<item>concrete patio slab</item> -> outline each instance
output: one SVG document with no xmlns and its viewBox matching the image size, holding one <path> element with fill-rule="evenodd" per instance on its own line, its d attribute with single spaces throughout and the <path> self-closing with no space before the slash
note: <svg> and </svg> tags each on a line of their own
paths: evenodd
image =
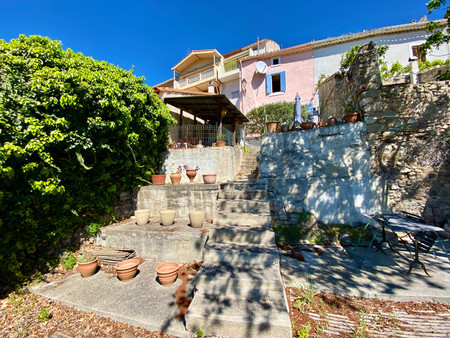
<svg viewBox="0 0 450 338">
<path fill-rule="evenodd" d="M 178 313 L 175 292 L 182 282 L 178 279 L 171 287 L 163 287 L 157 281 L 156 267 L 159 263 L 145 262 L 139 266 L 139 274 L 130 282 L 126 283 L 122 282 L 111 274 L 99 271 L 93 276 L 88 278 L 83 278 L 78 274 L 73 275 L 60 282 L 56 282 L 45 284 L 40 284 L 32 289 L 33 292 L 45 297 L 59 301 L 64 304 L 85 311 L 92 312 L 101 316 L 109 317 L 115 320 L 144 328 L 153 331 L 160 331 L 182 337 L 186 336 L 183 319 L 174 319 Z"/>
<path fill-rule="evenodd" d="M 306 262 L 302 262 L 293 258 L 281 255 L 281 272 L 286 286 L 301 286 L 321 291 L 360 297 L 385 299 L 401 301 L 436 301 L 450 304 L 450 263 L 440 251 L 436 258 L 431 254 L 420 256 L 431 277 L 427 276 L 420 266 L 416 265 L 409 276 L 402 277 L 408 271 L 409 265 L 413 258 L 403 247 L 396 247 L 396 254 L 389 249 L 385 249 L 386 255 L 372 248 L 366 252 L 367 248 L 351 246 L 344 248 L 340 246 L 316 246 L 322 254 L 318 254 L 314 251 L 300 251 Z"/>
</svg>

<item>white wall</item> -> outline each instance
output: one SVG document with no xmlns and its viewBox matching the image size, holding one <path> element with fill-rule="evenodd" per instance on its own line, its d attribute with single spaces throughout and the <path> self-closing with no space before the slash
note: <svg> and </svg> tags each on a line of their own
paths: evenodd
<svg viewBox="0 0 450 338">
<path fill-rule="evenodd" d="M 384 59 L 389 66 L 398 61 L 404 66 L 408 65 L 408 59 L 413 56 L 412 51 L 412 46 L 420 45 L 425 42 L 429 33 L 422 31 L 415 31 L 406 33 L 386 35 L 356 40 L 350 42 L 317 49 L 313 50 L 314 66 L 314 83 L 316 83 L 320 75 L 324 74 L 328 76 L 334 74 L 340 68 L 341 55 L 357 44 L 361 45 L 368 42 L 373 41 L 378 45 L 390 45 Z M 437 59 L 446 60 L 449 56 L 449 46 L 447 44 L 439 49 L 433 48 L 427 55 L 427 60 L 432 61 Z"/>
<path fill-rule="evenodd" d="M 233 88 L 237 87 L 238 92 L 239 90 L 239 79 L 237 79 L 222 84 L 221 93 L 224 94 L 239 110 L 240 104 L 240 98 L 236 98 L 234 99 L 232 98 L 232 94 Z"/>
</svg>

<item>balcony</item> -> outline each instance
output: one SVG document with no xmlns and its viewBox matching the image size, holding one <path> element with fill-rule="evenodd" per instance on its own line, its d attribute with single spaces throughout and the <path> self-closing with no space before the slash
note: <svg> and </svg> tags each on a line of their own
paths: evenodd
<svg viewBox="0 0 450 338">
<path fill-rule="evenodd" d="M 216 76 L 215 77 L 216 71 L 216 67 L 214 67 L 204 71 L 200 73 L 195 74 L 183 79 L 176 81 L 179 89 L 188 89 L 195 88 L 202 91 L 207 89 L 209 81 L 214 80 Z"/>
</svg>

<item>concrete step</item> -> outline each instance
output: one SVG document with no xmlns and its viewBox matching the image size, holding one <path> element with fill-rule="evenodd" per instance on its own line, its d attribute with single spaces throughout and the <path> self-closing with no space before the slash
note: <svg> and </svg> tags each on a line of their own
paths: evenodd
<svg viewBox="0 0 450 338">
<path fill-rule="evenodd" d="M 239 172 L 239 173 L 244 174 L 256 174 L 258 173 L 258 169 L 252 168 L 249 169 L 245 168 L 241 168 Z"/>
<path fill-rule="evenodd" d="M 250 228 L 232 226 L 232 227 L 221 226 L 209 229 L 209 241 L 211 242 L 222 243 L 227 242 L 242 243 L 261 244 L 268 243 L 272 244 L 275 240 L 275 235 L 271 228 L 265 227 L 248 227 Z"/>
<path fill-rule="evenodd" d="M 253 200 L 257 199 L 262 200 L 267 200 L 268 196 L 267 191 L 260 190 L 248 191 L 243 191 L 235 190 L 229 189 L 231 190 L 225 190 L 219 191 L 218 196 L 219 199 L 227 199 L 231 200 L 236 199 L 242 199 Z"/>
<path fill-rule="evenodd" d="M 245 213 L 223 212 L 216 212 L 214 219 L 214 225 L 237 226 L 271 226 L 271 218 L 270 211 L 268 211 L 264 213 Z"/>
<path fill-rule="evenodd" d="M 231 298 L 226 296 L 199 295 L 195 296 L 185 316 L 187 330 L 191 332 L 201 329 L 208 335 L 213 335 L 225 337 L 292 337 L 292 332 L 291 325 L 286 299 L 281 299 L 273 301 L 269 300 L 251 301 Z"/>
<path fill-rule="evenodd" d="M 221 189 L 224 190 L 241 190 L 250 191 L 266 191 L 267 189 L 267 183 L 261 183 L 257 182 L 255 183 L 224 183 L 220 184 Z"/>
<path fill-rule="evenodd" d="M 268 213 L 270 210 L 270 204 L 268 201 L 254 200 L 248 200 L 244 199 L 240 200 L 235 199 L 233 200 L 223 199 L 219 199 L 216 204 L 217 211 L 220 212 L 253 213 Z"/>
<path fill-rule="evenodd" d="M 199 295 L 209 295 L 214 296 L 223 295 L 232 298 L 244 298 L 249 300 L 278 299 L 284 298 L 284 288 L 279 269 L 279 265 L 275 264 L 269 267 L 265 267 L 257 265 L 239 264 L 221 263 L 204 263 L 195 278 L 195 298 Z"/>
<path fill-rule="evenodd" d="M 241 166 L 248 165 L 254 166 L 258 166 L 259 161 L 257 161 L 259 160 L 255 157 L 251 158 L 243 158 L 241 162 Z"/>
<path fill-rule="evenodd" d="M 245 263 L 262 265 L 267 267 L 275 264 L 279 264 L 279 257 L 275 243 L 271 244 L 266 243 L 261 245 L 257 244 L 239 243 L 221 243 L 207 242 L 204 248 L 203 255 L 203 261 L 209 263 L 214 263 L 225 262 L 235 264 L 241 264 Z"/>
</svg>

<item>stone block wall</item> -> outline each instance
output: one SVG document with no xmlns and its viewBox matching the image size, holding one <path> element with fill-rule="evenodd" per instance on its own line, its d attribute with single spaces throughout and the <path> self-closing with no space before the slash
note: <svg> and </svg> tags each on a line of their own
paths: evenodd
<svg viewBox="0 0 450 338">
<path fill-rule="evenodd" d="M 360 110 L 360 101 L 364 92 L 366 97 L 370 97 L 373 90 L 379 90 L 382 86 L 381 76 L 379 70 L 379 62 L 375 43 L 369 43 L 362 46 L 355 57 L 354 61 L 345 75 L 339 72 L 330 77 L 318 88 L 320 101 L 320 114 L 321 120 L 325 122 L 331 116 L 340 119 L 346 114 L 345 110 L 348 104 L 352 105 L 358 110 Z"/>
<path fill-rule="evenodd" d="M 161 186 L 155 185 L 150 185 L 136 188 L 134 192 L 134 210 L 145 209 L 151 209 L 150 219 L 158 221 L 160 217 L 159 212 L 162 210 L 171 209 L 176 210 L 176 219 L 189 219 L 189 211 L 198 210 L 205 211 L 205 219 L 213 219 L 216 209 L 216 202 L 219 189 L 219 184 L 196 184 L 192 185 L 188 184 L 184 185 L 165 185 Z"/>
<path fill-rule="evenodd" d="M 450 154 L 450 82 L 439 81 L 422 84 L 385 86 L 377 93 L 378 95 L 365 103 L 364 119 L 367 125 L 367 140 L 371 150 L 371 168 L 373 172 L 386 178 L 388 182 L 390 200 L 394 211 L 404 212 L 419 216 L 438 225 L 442 225 L 450 219 Z"/>
<path fill-rule="evenodd" d="M 362 47 L 350 69 L 350 76 L 344 78 L 328 79 L 327 91 L 322 91 L 325 96 L 320 98 L 321 102 L 325 102 L 322 118 L 326 119 L 333 112 L 338 119 L 350 97 L 361 112 L 367 127 L 366 138 L 370 155 L 370 164 L 371 172 L 387 180 L 389 197 L 394 212 L 401 212 L 413 214 L 441 226 L 450 220 L 450 106 L 450 81 L 434 81 L 417 84 L 407 84 L 381 85 L 377 52 L 374 44 L 367 44 Z M 427 80 L 426 74 L 420 73 L 420 82 Z M 428 79 L 433 78 L 436 71 L 428 72 Z M 330 89 L 334 91 L 331 99 L 327 100 Z"/>
<path fill-rule="evenodd" d="M 387 210 L 387 195 L 383 179 L 370 173 L 370 154 L 364 137 L 366 128 L 362 122 L 303 131 L 272 134 L 264 134 L 260 154 L 260 181 L 267 181 L 272 214 L 280 220 L 287 220 L 290 212 L 305 210 L 309 211 L 319 220 L 325 223 L 342 223 L 353 224 L 364 221 L 361 213 L 383 212 Z"/>
<path fill-rule="evenodd" d="M 170 173 L 176 172 L 177 167 L 187 165 L 194 170 L 198 165 L 199 169 L 193 182 L 199 183 L 203 183 L 202 174 L 217 174 L 217 183 L 232 181 L 239 171 L 243 154 L 242 148 L 228 146 L 224 147 L 211 147 L 187 149 L 171 149 L 163 154 L 164 162 L 162 172 L 166 174 L 166 183 L 170 183 Z M 181 184 L 190 182 L 183 170 Z"/>
</svg>

